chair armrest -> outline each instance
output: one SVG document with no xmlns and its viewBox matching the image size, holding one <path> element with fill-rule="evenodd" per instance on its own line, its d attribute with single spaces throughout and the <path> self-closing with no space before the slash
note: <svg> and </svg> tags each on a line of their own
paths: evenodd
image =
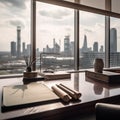
<svg viewBox="0 0 120 120">
<path fill-rule="evenodd" d="M 96 113 L 96 120 L 106 120 L 104 119 L 109 120 L 120 120 L 120 105 L 117 105 L 105 103 L 98 103 L 95 105 Z"/>
</svg>

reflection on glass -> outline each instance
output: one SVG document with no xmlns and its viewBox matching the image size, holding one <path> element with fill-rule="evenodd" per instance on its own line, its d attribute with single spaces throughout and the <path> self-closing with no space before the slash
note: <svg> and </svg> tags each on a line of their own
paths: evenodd
<svg viewBox="0 0 120 120">
<path fill-rule="evenodd" d="M 106 88 L 105 88 L 104 92 L 104 96 L 107 97 L 111 96 L 110 95 L 110 90 Z"/>
<path fill-rule="evenodd" d="M 79 73 L 74 73 L 74 90 L 79 91 Z"/>
<path fill-rule="evenodd" d="M 103 90 L 103 87 L 99 85 L 95 84 L 94 85 L 94 90 L 95 94 L 99 95 L 102 94 Z"/>
</svg>

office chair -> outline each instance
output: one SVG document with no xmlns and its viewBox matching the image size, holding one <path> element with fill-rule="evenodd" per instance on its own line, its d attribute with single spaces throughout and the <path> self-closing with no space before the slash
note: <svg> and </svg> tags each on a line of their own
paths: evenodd
<svg viewBox="0 0 120 120">
<path fill-rule="evenodd" d="M 120 105 L 117 105 L 105 103 L 98 103 L 95 105 L 96 113 L 96 120 L 120 120 Z"/>
</svg>

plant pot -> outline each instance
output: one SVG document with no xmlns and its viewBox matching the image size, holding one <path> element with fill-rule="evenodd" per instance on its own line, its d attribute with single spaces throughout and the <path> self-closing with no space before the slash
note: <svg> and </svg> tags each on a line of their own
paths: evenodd
<svg viewBox="0 0 120 120">
<path fill-rule="evenodd" d="M 26 72 L 31 72 L 32 70 L 30 66 L 29 65 L 26 69 Z"/>
</svg>

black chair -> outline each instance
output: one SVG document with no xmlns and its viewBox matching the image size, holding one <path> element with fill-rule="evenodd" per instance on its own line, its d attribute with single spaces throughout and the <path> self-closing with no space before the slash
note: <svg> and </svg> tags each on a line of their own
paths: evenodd
<svg viewBox="0 0 120 120">
<path fill-rule="evenodd" d="M 95 107 L 96 111 L 96 120 L 120 120 L 120 105 L 117 105 L 105 103 L 97 103 Z"/>
</svg>

